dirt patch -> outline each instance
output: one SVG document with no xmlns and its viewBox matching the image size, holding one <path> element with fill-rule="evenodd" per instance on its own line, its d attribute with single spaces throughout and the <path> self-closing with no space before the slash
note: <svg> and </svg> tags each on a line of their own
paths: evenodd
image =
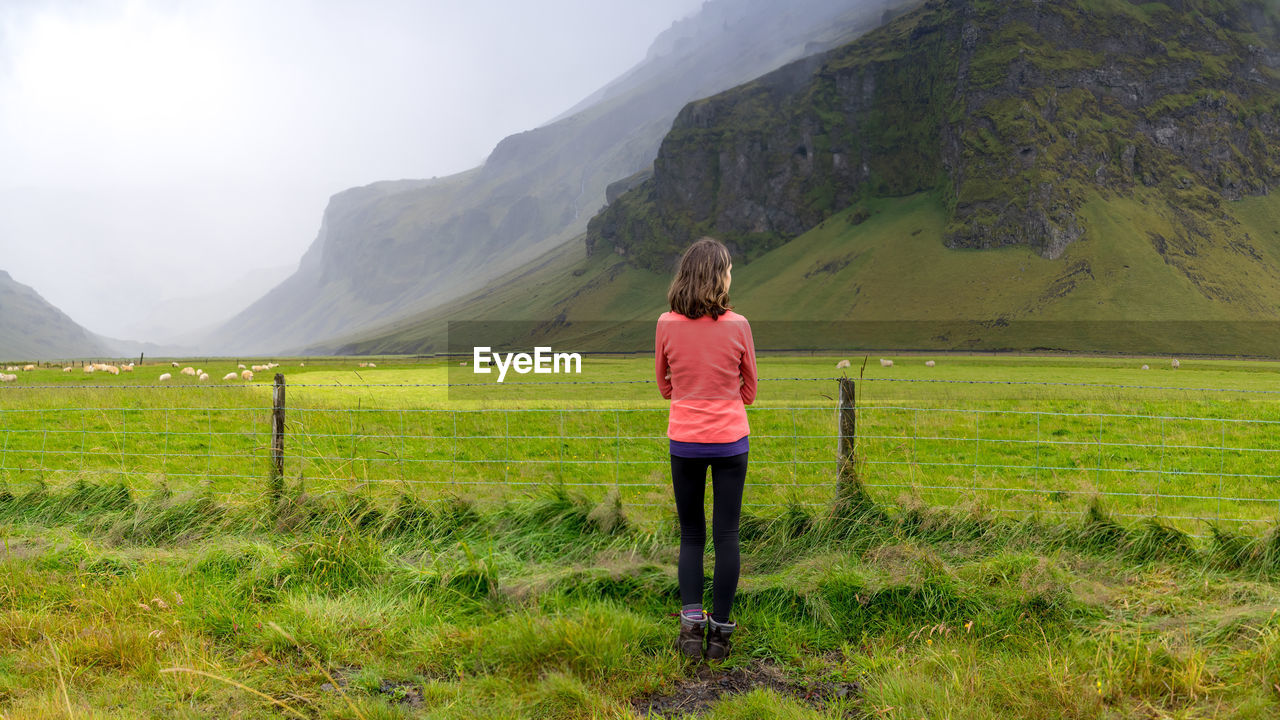
<svg viewBox="0 0 1280 720">
<path fill-rule="evenodd" d="M 26 560 L 43 555 L 48 551 L 51 545 L 48 541 L 38 538 L 21 538 L 19 539 L 6 539 L 0 543 L 0 561 L 15 560 Z"/>
<path fill-rule="evenodd" d="M 662 716 L 701 715 L 709 711 L 714 704 L 726 697 L 762 688 L 803 701 L 818 709 L 823 709 L 836 699 L 857 698 L 863 689 L 855 682 L 811 682 L 803 684 L 788 681 L 775 665 L 757 662 L 748 667 L 720 670 L 701 664 L 694 675 L 677 682 L 675 688 L 634 698 L 631 703 L 636 714 L 642 717 Z M 851 712 L 844 716 L 851 718 L 862 716 Z"/>
<path fill-rule="evenodd" d="M 384 679 L 379 682 L 377 688 L 364 688 L 364 690 L 398 704 L 411 708 L 420 708 L 423 703 L 423 698 L 421 684 L 415 681 L 393 681 Z M 328 693 L 341 693 L 346 691 L 351 687 L 348 677 L 360 669 L 355 666 L 341 666 L 336 668 L 330 673 L 337 685 L 327 682 L 320 685 L 321 692 Z"/>
</svg>

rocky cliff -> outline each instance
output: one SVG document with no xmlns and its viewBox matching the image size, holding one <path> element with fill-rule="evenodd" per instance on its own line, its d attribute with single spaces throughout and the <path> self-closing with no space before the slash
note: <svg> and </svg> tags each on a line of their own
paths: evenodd
<svg viewBox="0 0 1280 720">
<path fill-rule="evenodd" d="M 1176 240 L 1162 238 L 1173 257 L 1191 252 L 1208 224 L 1232 222 L 1220 209 L 1223 201 L 1268 192 L 1280 176 L 1280 23 L 1275 2 L 1210 0 L 1141 3 L 1122 0 L 930 0 L 926 5 L 843 47 L 791 64 L 744 86 L 686 105 L 660 146 L 651 177 L 620 196 L 589 223 L 587 252 L 615 252 L 639 267 L 665 271 L 690 240 L 707 233 L 722 238 L 748 261 L 802 233 L 859 199 L 905 195 L 934 188 L 942 193 L 948 215 L 944 242 L 954 249 L 1024 245 L 1051 259 L 1091 231 L 1078 212 L 1087 198 L 1148 188 L 1180 219 Z"/>
</svg>

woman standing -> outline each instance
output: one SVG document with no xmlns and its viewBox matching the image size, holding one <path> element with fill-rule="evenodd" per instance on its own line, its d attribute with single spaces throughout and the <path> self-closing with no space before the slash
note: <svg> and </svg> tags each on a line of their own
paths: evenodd
<svg viewBox="0 0 1280 720">
<path fill-rule="evenodd" d="M 753 339 L 747 318 L 731 311 L 728 292 L 731 281 L 731 257 L 726 247 L 714 238 L 700 238 L 684 252 L 667 296 L 671 311 L 660 315 L 656 328 L 655 365 L 657 383 L 663 397 L 671 400 L 668 430 L 674 496 L 681 529 L 678 576 L 682 604 L 679 649 L 692 659 L 722 659 L 729 653 L 731 635 L 736 627 L 730 616 L 740 572 L 739 523 L 748 457 L 749 430 L 745 408 L 755 400 L 757 380 Z M 702 608 L 703 558 L 706 538 L 704 494 L 707 469 L 711 470 L 713 498 L 712 533 L 715 556 L 710 617 Z"/>
</svg>

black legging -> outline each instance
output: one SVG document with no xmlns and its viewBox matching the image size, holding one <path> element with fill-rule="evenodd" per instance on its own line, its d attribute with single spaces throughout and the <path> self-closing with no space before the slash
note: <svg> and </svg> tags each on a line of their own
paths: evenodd
<svg viewBox="0 0 1280 720">
<path fill-rule="evenodd" d="M 703 589 L 703 558 L 706 540 L 704 501 L 706 470 L 711 467 L 713 496 L 712 529 L 715 559 L 712 587 L 712 617 L 718 622 L 728 622 L 740 573 L 739 523 L 748 458 L 748 452 L 733 456 L 714 458 L 687 458 L 671 456 L 673 486 L 677 512 L 681 527 L 681 538 L 678 568 L 678 576 L 682 606 L 701 604 Z"/>
</svg>

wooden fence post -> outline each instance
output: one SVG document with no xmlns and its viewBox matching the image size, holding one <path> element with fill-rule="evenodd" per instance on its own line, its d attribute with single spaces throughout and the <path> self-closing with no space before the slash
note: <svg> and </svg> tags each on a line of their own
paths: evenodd
<svg viewBox="0 0 1280 720">
<path fill-rule="evenodd" d="M 844 465 L 852 463 L 855 456 L 856 436 L 856 387 L 853 379 L 839 378 L 839 424 L 838 455 L 842 476 Z"/>
<path fill-rule="evenodd" d="M 869 502 L 860 477 L 857 459 L 856 396 L 856 388 L 854 380 L 847 378 L 839 378 L 838 428 L 838 465 L 835 510 L 841 515 L 848 515 L 867 506 Z"/>
<path fill-rule="evenodd" d="M 272 419 L 271 474 L 269 493 L 272 509 L 277 506 L 283 493 L 284 451 L 285 416 L 285 381 L 283 373 L 277 373 L 274 378 Z"/>
</svg>

